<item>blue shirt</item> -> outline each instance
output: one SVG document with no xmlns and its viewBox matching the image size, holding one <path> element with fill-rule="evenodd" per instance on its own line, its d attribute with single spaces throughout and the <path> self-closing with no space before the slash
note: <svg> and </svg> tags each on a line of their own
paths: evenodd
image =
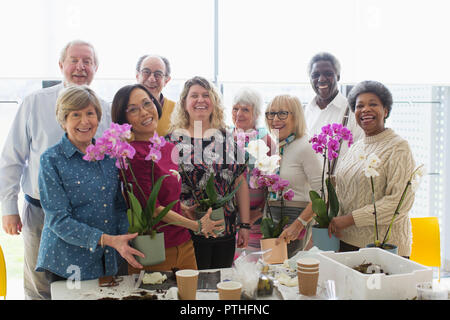
<svg viewBox="0 0 450 320">
<path fill-rule="evenodd" d="M 2 207 L 2 215 L 8 215 L 19 214 L 18 203 L 18 196 L 21 186 L 24 193 L 35 199 L 40 199 L 38 183 L 40 156 L 45 150 L 57 143 L 64 132 L 56 119 L 55 114 L 57 97 L 64 86 L 60 84 L 52 87 L 39 90 L 25 97 L 17 112 L 0 156 L 0 200 Z M 110 104 L 100 99 L 102 110 L 102 119 L 97 130 L 96 137 L 100 137 L 105 130 L 109 128 L 111 121 Z"/>
<path fill-rule="evenodd" d="M 107 275 L 114 275 L 118 272 L 116 250 L 110 247 L 102 248 L 98 243 L 103 232 L 112 235 L 126 234 L 129 226 L 126 211 L 126 205 L 120 190 L 118 170 L 115 166 L 115 160 L 107 157 L 102 161 L 89 162 L 82 159 L 83 155 L 68 139 L 64 134 L 60 142 L 46 150 L 40 158 L 39 185 L 41 203 L 45 213 L 44 227 L 42 233 L 36 271 L 48 270 L 62 277 L 66 278 L 77 276 L 74 272 L 80 270 L 81 280 L 95 279 Z"/>
</svg>

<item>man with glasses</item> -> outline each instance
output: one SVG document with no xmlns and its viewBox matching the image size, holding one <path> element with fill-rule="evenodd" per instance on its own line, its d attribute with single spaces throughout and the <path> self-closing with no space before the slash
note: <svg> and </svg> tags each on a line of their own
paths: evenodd
<svg viewBox="0 0 450 320">
<path fill-rule="evenodd" d="M 98 68 L 98 60 L 93 46 L 85 41 L 75 40 L 67 44 L 62 50 L 59 62 L 59 66 L 64 79 L 62 84 L 39 90 L 25 97 L 17 112 L 5 144 L 0 160 L 0 200 L 2 204 L 2 222 L 3 228 L 7 234 L 18 235 L 22 231 L 24 246 L 24 290 L 26 300 L 50 299 L 50 286 L 44 272 L 35 272 L 36 264 L 44 220 L 44 212 L 40 203 L 38 176 L 40 164 L 40 156 L 45 150 L 59 141 L 64 133 L 55 116 L 56 108 L 56 102 L 59 92 L 67 85 L 90 85 Z M 101 99 L 103 117 L 98 128 L 96 136 L 100 136 L 109 127 L 111 116 L 110 105 Z M 17 202 L 20 185 L 25 195 L 25 199 L 21 221 Z"/>
<path fill-rule="evenodd" d="M 171 74 L 170 63 L 165 57 L 154 55 L 143 55 L 138 61 L 136 68 L 136 78 L 138 83 L 146 87 L 159 102 L 162 107 L 162 115 L 158 122 L 157 132 L 159 136 L 167 135 L 170 124 L 170 116 L 175 106 L 175 102 L 164 97 L 162 93 L 163 89 L 171 79 L 170 72 Z"/>
<path fill-rule="evenodd" d="M 310 78 L 310 82 L 316 95 L 305 109 L 305 117 L 307 125 L 308 133 L 310 137 L 321 132 L 321 128 L 326 125 L 332 123 L 338 123 L 342 124 L 351 130 L 353 136 L 353 140 L 356 141 L 362 137 L 363 133 L 361 129 L 356 123 L 353 112 L 350 111 L 347 100 L 338 90 L 338 82 L 340 79 L 340 73 L 341 67 L 339 62 L 331 53 L 322 52 L 313 56 L 308 65 L 308 73 Z M 339 158 L 348 150 L 348 144 L 342 143 Z M 333 173 L 336 163 L 334 161 L 332 171 Z"/>
</svg>

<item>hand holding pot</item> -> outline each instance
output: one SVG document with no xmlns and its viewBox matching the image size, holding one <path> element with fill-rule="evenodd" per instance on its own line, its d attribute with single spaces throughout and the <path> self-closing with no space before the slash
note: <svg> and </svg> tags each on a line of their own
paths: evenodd
<svg viewBox="0 0 450 320">
<path fill-rule="evenodd" d="M 328 227 L 328 232 L 330 239 L 332 234 L 333 234 L 338 238 L 342 237 L 341 236 L 341 231 L 349 227 L 350 226 L 355 224 L 353 217 L 350 213 L 349 215 L 334 217 L 331 221 Z"/>
<path fill-rule="evenodd" d="M 206 238 L 210 237 L 208 236 L 212 236 L 216 239 L 217 235 L 214 231 L 219 231 L 223 230 L 223 228 L 224 220 L 216 220 L 218 221 L 211 220 L 212 208 L 209 208 L 206 214 L 200 219 L 202 227 L 201 231 Z M 192 206 L 194 207 L 190 207 L 195 209 L 196 206 Z"/>
<path fill-rule="evenodd" d="M 142 269 L 143 267 L 139 262 L 138 263 L 134 257 L 134 254 L 143 258 L 146 256 L 139 251 L 129 246 L 129 241 L 137 237 L 138 233 L 133 234 L 129 234 L 113 236 L 111 235 L 103 234 L 103 244 L 111 247 L 117 250 L 120 255 L 132 266 L 135 268 Z"/>
</svg>

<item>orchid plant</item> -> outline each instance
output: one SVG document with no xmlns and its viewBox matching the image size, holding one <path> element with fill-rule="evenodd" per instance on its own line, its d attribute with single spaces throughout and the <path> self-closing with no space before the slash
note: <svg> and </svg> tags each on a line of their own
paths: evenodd
<svg viewBox="0 0 450 320">
<path fill-rule="evenodd" d="M 402 205 L 407 192 L 410 187 L 414 193 L 416 191 L 420 183 L 421 178 L 424 174 L 423 169 L 423 164 L 414 169 L 409 178 L 406 184 L 398 203 L 391 220 L 388 228 L 382 241 L 379 240 L 376 206 L 374 186 L 374 177 L 379 176 L 379 173 L 374 169 L 377 169 L 380 163 L 380 159 L 373 153 L 367 156 L 363 154 L 359 156 L 361 160 L 365 161 L 364 168 L 364 172 L 366 177 L 370 178 L 372 194 L 372 198 L 374 209 L 375 222 L 374 239 L 374 243 L 376 247 L 385 248 L 389 240 L 393 224 L 396 218 L 399 214 L 399 211 Z"/>
<path fill-rule="evenodd" d="M 116 167 L 120 170 L 126 190 L 128 198 L 128 206 L 127 215 L 130 226 L 128 232 L 133 233 L 137 232 L 141 235 L 149 234 L 152 238 L 156 235 L 156 231 L 163 226 L 156 226 L 172 208 L 178 200 L 173 201 L 162 210 L 159 214 L 155 216 L 156 208 L 156 200 L 163 181 L 168 175 L 161 176 L 155 184 L 154 181 L 154 164 L 158 162 L 161 158 L 161 148 L 165 145 L 166 141 L 163 137 L 158 136 L 156 132 L 153 137 L 149 139 L 149 153 L 144 159 L 151 162 L 152 166 L 152 190 L 148 198 L 138 183 L 131 166 L 129 160 L 133 158 L 136 152 L 134 148 L 127 142 L 131 137 L 131 125 L 127 124 L 120 125 L 113 122 L 110 127 L 95 143 L 88 146 L 85 155 L 83 159 L 87 161 L 96 161 L 104 159 L 105 155 L 116 159 Z M 138 190 L 144 199 L 147 199 L 144 210 L 135 195 L 132 184 L 128 183 L 125 172 L 129 168 L 133 180 Z M 175 176 L 179 179 L 178 172 L 171 170 L 171 174 Z"/>
<path fill-rule="evenodd" d="M 288 223 L 289 217 L 283 215 L 284 200 L 291 201 L 294 195 L 293 189 L 286 189 L 289 185 L 289 181 L 281 178 L 278 174 L 275 173 L 279 166 L 280 155 L 267 156 L 269 149 L 264 141 L 260 139 L 249 142 L 246 151 L 252 156 L 255 161 L 255 167 L 252 171 L 249 183 L 250 188 L 254 189 L 263 188 L 270 189 L 278 195 L 278 200 L 281 201 L 281 220 L 275 225 L 268 201 L 268 197 L 266 194 L 266 206 L 268 209 L 269 217 L 262 218 L 261 225 L 261 230 L 264 239 L 278 237 Z"/>
<path fill-rule="evenodd" d="M 327 228 L 332 219 L 337 216 L 339 209 L 339 204 L 335 189 L 331 180 L 331 165 L 334 160 L 338 158 L 340 148 L 343 141 L 347 141 L 349 148 L 353 142 L 353 137 L 350 130 L 341 124 L 334 123 L 326 125 L 321 128 L 321 133 L 313 136 L 310 140 L 313 150 L 323 156 L 322 180 L 321 194 L 319 195 L 316 191 L 312 190 L 309 193 L 312 204 L 312 209 L 315 214 L 314 218 L 319 225 L 319 228 Z M 325 193 L 325 185 L 327 189 Z"/>
</svg>

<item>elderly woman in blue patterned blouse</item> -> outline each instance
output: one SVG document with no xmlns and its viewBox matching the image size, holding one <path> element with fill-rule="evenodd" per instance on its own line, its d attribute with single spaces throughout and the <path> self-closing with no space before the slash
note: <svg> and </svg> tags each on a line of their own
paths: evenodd
<svg viewBox="0 0 450 320">
<path fill-rule="evenodd" d="M 50 282 L 69 278 L 83 280 L 92 279 L 116 274 L 118 270 L 117 252 L 136 268 L 143 268 L 132 255 L 145 256 L 128 245 L 128 241 L 138 234 L 127 234 L 128 226 L 125 203 L 119 187 L 118 171 L 115 166 L 115 160 L 106 157 L 101 161 L 89 162 L 82 159 L 89 144 L 91 144 L 101 118 L 101 110 L 99 101 L 94 92 L 86 86 L 73 86 L 65 89 L 58 98 L 56 114 L 58 121 L 66 133 L 58 143 L 45 151 L 41 156 L 40 163 L 39 183 L 41 203 L 45 213 L 45 218 L 36 270 L 45 271 Z"/>
</svg>

